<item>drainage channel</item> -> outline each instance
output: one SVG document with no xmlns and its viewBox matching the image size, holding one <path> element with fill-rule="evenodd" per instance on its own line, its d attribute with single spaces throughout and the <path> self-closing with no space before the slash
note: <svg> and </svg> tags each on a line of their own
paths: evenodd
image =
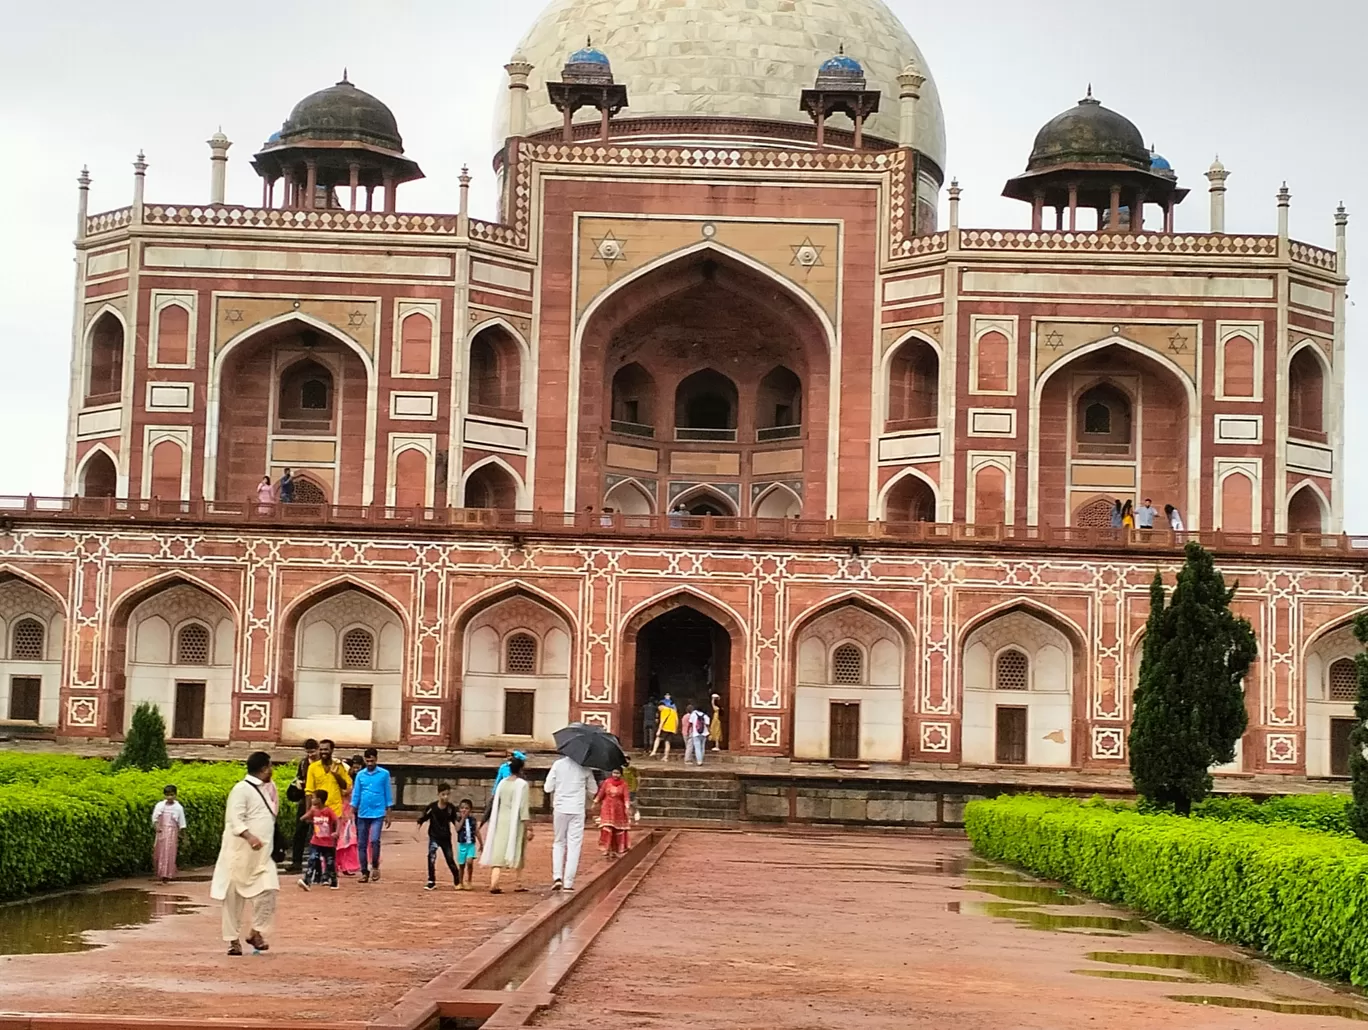
<svg viewBox="0 0 1368 1030">
<path fill-rule="evenodd" d="M 647 835 L 620 860 L 574 895 L 558 895 L 530 911 L 436 978 L 410 991 L 391 1011 L 370 1023 L 370 1030 L 488 1030 L 525 1026 L 539 1010 L 552 1004 L 557 989 L 601 931 L 670 846 L 680 831 Z"/>
</svg>

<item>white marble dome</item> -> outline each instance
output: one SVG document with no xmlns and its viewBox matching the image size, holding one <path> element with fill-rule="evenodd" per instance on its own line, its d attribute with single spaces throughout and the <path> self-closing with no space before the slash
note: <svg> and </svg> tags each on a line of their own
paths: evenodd
<svg viewBox="0 0 1368 1030">
<path fill-rule="evenodd" d="M 627 85 L 629 106 L 620 117 L 702 115 L 811 123 L 799 107 L 800 92 L 813 86 L 819 65 L 841 49 L 863 65 L 869 88 L 882 91 L 880 111 L 866 123 L 866 134 L 897 142 L 899 124 L 898 75 L 913 59 L 926 79 L 918 106 L 916 148 L 945 168 L 945 130 L 939 96 L 929 68 L 905 27 L 881 0 L 552 0 L 522 40 L 517 53 L 534 66 L 529 81 L 529 134 L 561 126 L 562 117 L 549 102 L 545 83 L 558 80 L 566 58 L 589 40 L 609 58 L 615 81 Z M 496 127 L 498 145 L 507 137 L 507 89 L 501 91 Z M 590 121 L 596 113 L 581 111 L 580 117 Z"/>
</svg>

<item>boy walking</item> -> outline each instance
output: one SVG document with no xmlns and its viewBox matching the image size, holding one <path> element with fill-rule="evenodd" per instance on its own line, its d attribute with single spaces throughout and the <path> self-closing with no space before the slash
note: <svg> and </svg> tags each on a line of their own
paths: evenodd
<svg viewBox="0 0 1368 1030">
<path fill-rule="evenodd" d="M 308 819 L 312 827 L 312 837 L 309 847 L 309 861 L 304 877 L 298 881 L 301 888 L 308 891 L 314 883 L 322 883 L 325 876 L 331 889 L 338 889 L 335 856 L 339 821 L 337 813 L 328 806 L 328 791 L 319 788 L 314 794 L 312 807 L 303 818 Z"/>
<path fill-rule="evenodd" d="M 391 810 L 394 804 L 394 791 L 390 773 L 378 765 L 378 750 L 372 747 L 363 751 L 364 767 L 356 776 L 352 794 L 352 806 L 355 813 L 361 874 L 360 883 L 375 883 L 380 881 L 381 830 L 390 828 L 392 820 Z"/>
<path fill-rule="evenodd" d="M 457 842 L 457 860 L 462 877 L 458 889 L 469 891 L 474 889 L 473 882 L 475 863 L 479 848 L 479 832 L 477 820 L 473 814 L 473 802 L 468 797 L 459 802 L 456 834 Z"/>
<path fill-rule="evenodd" d="M 452 852 L 452 827 L 457 819 L 457 809 L 449 803 L 450 785 L 443 783 L 438 785 L 438 798 L 428 805 L 418 819 L 418 826 L 428 823 L 428 847 L 427 860 L 428 876 L 426 890 L 436 890 L 435 871 L 435 860 L 439 849 L 453 878 L 454 886 L 458 891 L 461 887 L 460 871 Z"/>
</svg>

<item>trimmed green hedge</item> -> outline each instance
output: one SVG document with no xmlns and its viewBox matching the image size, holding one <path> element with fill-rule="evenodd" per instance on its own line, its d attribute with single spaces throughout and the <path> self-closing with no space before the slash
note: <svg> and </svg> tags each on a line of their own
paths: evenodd
<svg viewBox="0 0 1368 1030">
<path fill-rule="evenodd" d="M 1193 807 L 1192 814 L 1202 818 L 1222 820 L 1235 820 L 1274 824 L 1287 824 L 1333 834 L 1352 836 L 1353 832 L 1349 822 L 1349 813 L 1352 803 L 1352 795 L 1322 793 L 1274 797 L 1258 804 L 1243 796 L 1211 796 Z"/>
<path fill-rule="evenodd" d="M 1145 814 L 1070 800 L 1021 795 L 971 803 L 965 813 L 965 826 L 976 852 L 1070 885 L 1097 898 L 1121 904 L 1157 920 L 1235 944 L 1257 948 L 1273 958 L 1301 966 L 1317 974 L 1368 986 L 1368 847 L 1354 840 L 1291 826 L 1233 820 L 1189 819 L 1164 814 Z"/>
<path fill-rule="evenodd" d="M 244 774 L 241 763 L 185 764 L 148 772 L 128 771 L 112 774 L 106 761 L 52 756 L 0 755 L 0 900 L 150 871 L 154 833 L 150 814 L 167 784 L 175 784 L 189 824 L 179 837 L 179 865 L 184 868 L 213 862 L 219 850 L 227 793 Z M 282 805 L 281 827 L 291 835 L 294 805 Z"/>
</svg>

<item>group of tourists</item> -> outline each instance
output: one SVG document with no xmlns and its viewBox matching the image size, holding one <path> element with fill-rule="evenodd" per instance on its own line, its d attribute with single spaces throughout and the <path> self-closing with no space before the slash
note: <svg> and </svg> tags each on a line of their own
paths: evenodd
<svg viewBox="0 0 1368 1030">
<path fill-rule="evenodd" d="M 305 891 L 322 884 L 338 890 L 338 874 L 360 873 L 360 883 L 380 882 L 380 830 L 391 826 L 395 792 L 388 771 L 378 766 L 376 749 L 370 748 L 348 764 L 334 758 L 334 742 L 309 740 L 285 796 L 298 806 L 291 873 L 304 872 L 299 884 Z M 223 835 L 209 895 L 222 903 L 222 934 L 230 955 L 243 955 L 243 945 L 267 952 L 280 889 L 278 864 L 286 860 L 286 841 L 277 829 L 281 802 L 269 753 L 255 751 L 246 762 L 246 776 L 231 789 L 226 804 Z M 457 890 L 473 890 L 476 861 L 490 869 L 489 893 L 526 892 L 522 879 L 529 843 L 534 839 L 525 753 L 514 751 L 499 769 L 483 818 L 476 820 L 472 799 L 452 801 L 450 785 L 439 783 L 436 797 L 418 816 L 417 827 L 427 826 L 427 890 L 436 890 L 436 856 L 442 855 Z M 591 807 L 598 812 L 600 853 L 612 861 L 629 849 L 635 771 L 618 768 L 604 774 L 562 756 L 553 764 L 543 785 L 553 808 L 552 891 L 574 891 L 587 816 Z M 172 785 L 151 816 L 156 832 L 153 861 L 157 877 L 174 879 L 177 838 L 187 821 Z"/>
<path fill-rule="evenodd" d="M 668 761 L 672 744 L 677 741 L 684 746 L 684 764 L 694 761 L 701 766 L 710 744 L 713 751 L 720 750 L 722 739 L 722 724 L 719 694 L 711 694 L 709 705 L 710 713 L 688 701 L 682 717 L 670 693 L 666 692 L 659 701 L 648 699 L 643 709 L 643 739 L 653 741 L 649 754 L 653 758 L 662 747 L 662 761 Z"/>
<path fill-rule="evenodd" d="M 1155 509 L 1151 498 L 1145 498 L 1142 505 L 1137 509 L 1129 499 L 1123 502 L 1119 499 L 1115 499 L 1110 516 L 1110 528 L 1130 528 L 1152 530 L 1160 513 Z M 1185 527 L 1179 510 L 1173 504 L 1164 504 L 1163 515 L 1169 529 L 1174 532 L 1182 532 Z"/>
<path fill-rule="evenodd" d="M 308 740 L 304 742 L 305 756 L 298 763 L 295 777 L 287 789 L 286 797 L 298 806 L 291 862 L 286 872 L 293 874 L 304 873 L 298 884 L 305 890 L 325 882 L 332 890 L 339 887 L 338 875 L 358 876 L 361 884 L 381 881 L 381 831 L 392 824 L 392 810 L 395 802 L 393 784 L 389 771 L 378 766 L 378 751 L 372 747 L 345 763 L 334 757 L 335 745 L 331 740 Z"/>
</svg>

